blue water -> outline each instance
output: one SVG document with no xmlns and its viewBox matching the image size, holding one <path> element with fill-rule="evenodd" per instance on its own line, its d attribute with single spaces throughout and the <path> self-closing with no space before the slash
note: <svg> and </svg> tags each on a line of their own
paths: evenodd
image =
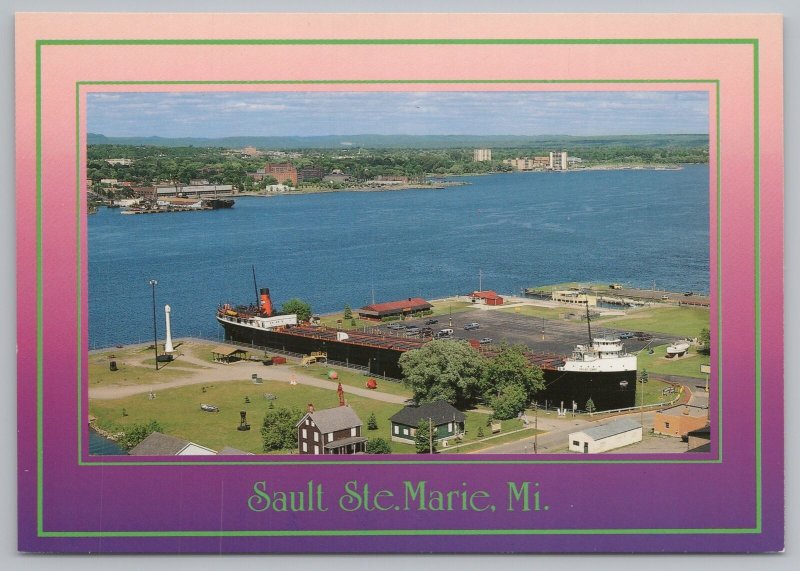
<svg viewBox="0 0 800 571">
<path fill-rule="evenodd" d="M 255 299 L 251 268 L 255 264 L 259 287 L 269 287 L 277 305 L 295 296 L 310 302 L 315 314 L 340 310 L 347 304 L 356 309 L 374 300 L 387 301 L 413 296 L 435 298 L 477 290 L 481 270 L 483 288 L 518 295 L 524 287 L 571 281 L 619 282 L 638 287 L 707 292 L 709 288 L 709 220 L 708 165 L 696 165 L 677 170 L 581 171 L 564 173 L 520 173 L 458 178 L 471 184 L 439 190 L 412 190 L 392 192 L 350 192 L 270 197 L 239 197 L 231 210 L 128 216 L 115 209 L 103 209 L 89 217 L 89 253 L 90 347 L 152 340 L 152 292 L 148 280 L 156 279 L 159 337 L 164 337 L 164 304 L 171 305 L 173 336 L 199 335 L 215 338 L 222 336 L 213 314 L 220 302 L 249 303 Z"/>
</svg>

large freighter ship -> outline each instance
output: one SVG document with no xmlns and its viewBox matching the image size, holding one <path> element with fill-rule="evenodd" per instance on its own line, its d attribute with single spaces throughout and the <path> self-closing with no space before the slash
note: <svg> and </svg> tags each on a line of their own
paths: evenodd
<svg viewBox="0 0 800 571">
<path fill-rule="evenodd" d="M 366 367 L 370 374 L 400 379 L 402 374 L 398 361 L 403 352 L 423 347 L 430 340 L 405 338 L 392 335 L 342 331 L 325 327 L 300 323 L 294 314 L 283 315 L 274 313 L 268 288 L 261 288 L 258 306 L 219 306 L 216 318 L 225 330 L 225 339 L 258 347 L 275 349 L 302 354 L 324 351 L 329 360 Z M 545 389 L 535 395 L 539 406 L 571 408 L 574 401 L 576 409 L 585 410 L 590 398 L 598 411 L 625 408 L 635 406 L 637 363 L 637 356 L 626 353 L 619 338 L 592 338 L 591 346 L 577 345 L 570 357 L 528 353 L 528 359 L 541 368 L 544 374 Z"/>
</svg>

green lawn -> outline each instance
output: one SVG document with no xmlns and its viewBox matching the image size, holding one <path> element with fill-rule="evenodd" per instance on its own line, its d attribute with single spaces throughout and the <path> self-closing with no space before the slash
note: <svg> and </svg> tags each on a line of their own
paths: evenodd
<svg viewBox="0 0 800 571">
<path fill-rule="evenodd" d="M 360 372 L 352 371 L 343 368 L 333 367 L 321 363 L 304 367 L 300 365 L 292 366 L 298 373 L 316 377 L 320 379 L 331 380 L 328 375 L 331 370 L 335 370 L 338 376 L 335 381 L 341 382 L 345 387 L 350 386 L 362 388 L 366 388 L 366 383 L 369 378 L 375 378 L 378 384 L 377 391 L 383 392 L 408 398 L 411 398 L 412 392 L 401 383 L 390 381 L 384 381 L 381 377 L 377 376 L 366 375 Z"/>
<path fill-rule="evenodd" d="M 222 383 L 166 389 L 158 392 L 156 399 L 150 401 L 145 394 L 113 400 L 90 400 L 89 413 L 95 416 L 99 427 L 114 432 L 134 424 L 145 424 L 153 420 L 158 421 L 167 434 L 183 438 L 215 450 L 228 446 L 249 452 L 261 453 L 260 427 L 270 402 L 263 397 L 266 392 L 277 396 L 273 406 L 292 407 L 305 411 L 309 402 L 319 409 L 338 407 L 338 397 L 335 391 L 300 385 L 292 386 L 285 383 L 266 380 L 257 386 L 250 381 L 243 380 Z M 401 405 L 377 401 L 349 394 L 347 400 L 364 424 L 362 434 L 369 438 L 381 437 L 390 443 L 393 453 L 415 454 L 414 445 L 392 442 L 390 417 L 401 409 Z M 465 443 L 478 441 L 478 429 L 481 428 L 485 436 L 491 436 L 491 429 L 486 426 L 487 414 L 467 411 Z M 521 420 L 502 421 L 502 433 L 522 428 Z M 251 431 L 238 431 L 241 410 L 246 411 Z M 206 413 L 199 408 L 201 403 L 213 404 L 220 408 L 220 413 Z M 372 431 L 367 429 L 367 422 L 372 412 L 376 417 L 379 429 Z M 287 450 L 280 453 L 294 454 L 296 450 Z M 503 442 L 495 439 L 485 445 Z M 522 434 L 508 439 L 522 438 Z"/>
<path fill-rule="evenodd" d="M 709 327 L 709 312 L 708 308 L 686 307 L 652 307 L 629 312 L 625 317 L 602 317 L 595 320 L 606 326 L 616 329 L 626 329 L 691 338 L 698 337 L 702 329 Z"/>
<path fill-rule="evenodd" d="M 706 355 L 702 355 L 698 354 L 695 347 L 690 347 L 686 357 L 669 359 L 665 357 L 667 344 L 653 347 L 654 353 L 650 356 L 647 351 L 643 351 L 638 354 L 638 370 L 646 369 L 649 374 L 677 375 L 701 379 L 705 379 L 706 375 L 700 372 L 700 365 L 710 363 L 710 357 Z"/>
</svg>

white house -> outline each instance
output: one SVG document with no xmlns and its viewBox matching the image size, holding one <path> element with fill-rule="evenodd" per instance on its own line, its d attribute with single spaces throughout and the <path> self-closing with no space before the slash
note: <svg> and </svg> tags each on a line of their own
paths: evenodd
<svg viewBox="0 0 800 571">
<path fill-rule="evenodd" d="M 631 419 L 623 418 L 614 421 L 569 434 L 569 448 L 570 452 L 589 453 L 601 453 L 642 441 L 642 425 Z"/>
</svg>

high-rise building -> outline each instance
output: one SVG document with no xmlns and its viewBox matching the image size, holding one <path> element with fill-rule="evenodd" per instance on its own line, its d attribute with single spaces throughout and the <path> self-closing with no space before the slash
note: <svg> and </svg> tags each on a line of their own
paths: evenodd
<svg viewBox="0 0 800 571">
<path fill-rule="evenodd" d="M 491 149 L 474 149 L 473 154 L 473 158 L 474 162 L 478 162 L 491 161 L 492 159 L 492 154 Z"/>
</svg>

